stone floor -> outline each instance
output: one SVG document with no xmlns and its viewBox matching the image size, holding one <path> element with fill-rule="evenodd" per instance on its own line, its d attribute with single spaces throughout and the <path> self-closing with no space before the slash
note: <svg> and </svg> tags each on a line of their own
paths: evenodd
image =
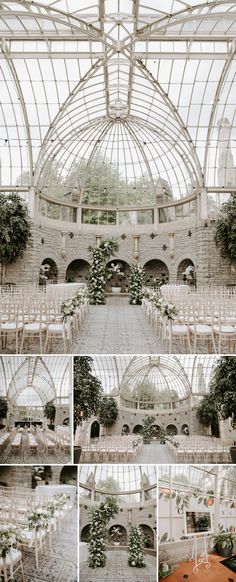
<svg viewBox="0 0 236 582">
<path fill-rule="evenodd" d="M 82 582 L 127 582 L 156 582 L 157 578 L 156 572 L 157 570 L 156 557 L 148 555 L 146 557 L 146 564 L 145 568 L 132 568 L 128 566 L 128 555 L 126 551 L 115 551 L 107 551 L 107 562 L 105 568 L 90 569 L 87 563 L 80 565 L 80 572 L 79 581 Z"/>
<path fill-rule="evenodd" d="M 122 353 L 129 354 L 144 354 L 165 353 L 166 349 L 160 343 L 154 331 L 146 321 L 143 309 L 139 306 L 129 305 L 128 298 L 123 296 L 108 296 L 106 305 L 96 306 L 90 306 L 88 314 L 82 325 L 78 340 L 73 345 L 72 352 L 76 354 Z"/>
<path fill-rule="evenodd" d="M 137 458 L 135 462 L 139 464 L 145 463 L 150 464 L 172 464 L 176 463 L 174 456 L 171 452 L 166 445 L 155 442 L 153 442 L 148 445 L 143 445 L 141 449 L 138 453 Z"/>
<path fill-rule="evenodd" d="M 3 464 L 43 464 L 62 464 L 64 465 L 71 462 L 71 455 L 62 451 L 58 449 L 53 453 L 49 452 L 47 453 L 38 449 L 38 452 L 36 454 L 30 451 L 28 447 L 25 443 L 26 440 L 28 444 L 28 438 L 23 433 L 22 438 L 22 445 L 20 453 L 12 453 L 10 441 L 6 447 L 0 454 L 0 463 Z"/>
<path fill-rule="evenodd" d="M 43 551 L 39 555 L 39 567 L 38 572 L 36 569 L 34 552 L 32 551 L 25 552 L 23 561 L 25 574 L 25 582 L 77 582 L 77 511 L 75 509 L 72 515 L 72 521 L 71 525 L 63 525 L 60 537 L 57 535 L 54 540 L 52 538 L 52 547 L 50 552 L 49 546 L 45 544 Z M 14 582 L 22 582 L 22 577 L 20 573 L 15 573 Z"/>
</svg>

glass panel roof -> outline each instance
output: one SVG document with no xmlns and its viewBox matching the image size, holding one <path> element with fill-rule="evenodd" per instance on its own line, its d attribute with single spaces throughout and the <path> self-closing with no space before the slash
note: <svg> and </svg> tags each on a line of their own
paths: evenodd
<svg viewBox="0 0 236 582">
<path fill-rule="evenodd" d="M 156 486 L 156 468 L 152 465 L 144 465 L 140 466 L 132 465 L 105 465 L 101 466 L 87 465 L 80 468 L 80 484 L 92 489 L 110 492 L 121 493 L 134 491 L 138 491 L 142 489 L 147 489 L 151 486 Z M 113 483 L 113 489 L 111 489 L 111 483 Z"/>
<path fill-rule="evenodd" d="M 194 394 L 203 394 L 207 392 L 213 368 L 217 361 L 217 357 L 209 355 L 200 356 L 182 355 L 177 356 L 93 356 L 93 370 L 95 374 L 101 381 L 103 389 L 106 394 L 115 395 L 120 391 L 123 396 L 128 396 L 128 392 L 131 399 L 138 400 L 145 394 L 145 399 L 149 390 L 156 403 L 163 402 L 164 397 L 168 399 L 168 402 L 187 398 L 191 392 Z M 142 389 L 146 386 L 147 390 L 142 393 Z M 155 397 L 152 393 L 154 388 Z M 145 385 L 148 384 L 149 388 Z"/>
<path fill-rule="evenodd" d="M 71 390 L 71 360 L 66 356 L 42 356 L 16 356 L 6 357 L 0 357 L 0 395 L 6 397 L 11 402 L 16 405 L 27 404 L 37 405 L 36 401 L 42 405 L 51 400 L 63 398 L 63 402 L 68 401 Z"/>
<path fill-rule="evenodd" d="M 186 196 L 195 188 L 205 186 L 235 186 L 236 146 L 235 89 L 235 65 L 236 1 L 216 0 L 211 2 L 199 0 L 95 0 L 80 0 L 79 4 L 71 0 L 46 0 L 31 2 L 27 0 L 3 0 L 0 4 L 0 27 L 1 39 L 0 66 L 0 158 L 1 166 L 0 185 L 11 187 L 16 185 L 33 186 L 52 196 L 76 203 L 106 205 L 146 205 L 155 203 L 157 187 L 162 186 L 174 199 Z M 104 167 L 104 179 L 99 182 L 96 192 L 90 178 L 101 174 L 102 163 Z"/>
</svg>

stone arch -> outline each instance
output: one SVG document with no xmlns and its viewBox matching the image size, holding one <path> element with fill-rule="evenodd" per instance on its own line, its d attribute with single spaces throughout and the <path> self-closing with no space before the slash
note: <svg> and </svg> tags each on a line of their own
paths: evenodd
<svg viewBox="0 0 236 582">
<path fill-rule="evenodd" d="M 153 437 L 155 438 L 159 438 L 160 436 L 161 431 L 161 427 L 158 425 L 154 424 L 152 425 L 153 433 Z"/>
<path fill-rule="evenodd" d="M 133 429 L 133 434 L 141 434 L 143 429 L 143 426 L 141 425 L 135 425 Z"/>
<path fill-rule="evenodd" d="M 169 424 L 166 428 L 166 434 L 169 436 L 173 436 L 178 434 L 178 430 L 176 426 L 173 424 Z"/>
<path fill-rule="evenodd" d="M 111 544 L 113 545 L 127 546 L 127 532 L 126 528 L 122 525 L 118 524 L 113 524 L 109 529 L 108 533 L 109 537 L 109 543 L 113 543 Z M 114 532 L 114 536 L 113 538 L 112 532 Z M 118 533 L 119 530 L 119 535 Z"/>
<path fill-rule="evenodd" d="M 129 434 L 130 434 L 130 428 L 128 424 L 124 424 L 122 428 L 122 435 Z"/>
<path fill-rule="evenodd" d="M 124 274 L 124 276 L 118 277 L 118 284 L 121 288 L 122 292 L 124 292 L 128 291 L 129 280 L 130 266 L 127 262 L 122 259 L 116 259 L 118 258 L 111 260 L 107 263 L 106 267 L 107 271 L 110 268 L 111 264 L 116 264 L 114 265 L 120 264 L 123 268 L 121 269 Z M 117 285 L 116 280 L 115 282 L 114 277 L 113 277 L 107 281 L 107 291 L 111 291 L 111 287 Z"/>
<path fill-rule="evenodd" d="M 45 271 L 45 275 L 46 279 L 42 277 L 43 273 L 43 268 L 41 277 L 39 273 L 39 284 L 41 285 L 46 284 L 47 281 L 51 281 L 53 283 L 57 283 L 58 279 L 58 268 L 55 260 L 51 258 L 48 257 L 44 259 L 43 260 L 41 264 L 40 269 L 46 265 L 48 265 L 49 269 Z"/>
<path fill-rule="evenodd" d="M 151 259 L 144 264 L 144 284 L 147 286 L 155 286 L 155 282 L 168 283 L 169 279 L 169 270 L 166 264 L 162 260 L 158 259 Z"/>
<path fill-rule="evenodd" d="M 91 524 L 87 524 L 82 528 L 80 538 L 81 536 L 81 541 L 87 543 L 89 542 L 90 534 Z"/>
<path fill-rule="evenodd" d="M 195 268 L 195 266 L 193 262 L 190 258 L 184 258 L 179 264 L 177 268 L 177 283 L 180 284 L 184 282 L 185 282 L 184 276 L 182 274 L 186 269 L 187 267 L 191 266 Z"/>
<path fill-rule="evenodd" d="M 65 426 L 69 426 L 70 424 L 70 419 L 71 418 L 68 417 L 64 418 L 62 424 Z"/>
<path fill-rule="evenodd" d="M 95 438 L 99 438 L 100 434 L 100 425 L 98 421 L 96 420 L 92 422 L 90 429 L 90 437 L 91 439 Z"/>
<path fill-rule="evenodd" d="M 66 465 L 61 469 L 60 476 L 60 482 L 61 484 L 65 484 L 76 485 L 77 481 L 77 466 L 67 465 Z"/>
<path fill-rule="evenodd" d="M 66 273 L 66 277 L 65 277 L 67 282 L 86 282 L 88 279 L 90 269 L 90 265 L 89 262 L 83 259 L 75 259 L 71 262 L 70 262 L 67 268 Z"/>
<path fill-rule="evenodd" d="M 154 547 L 154 533 L 152 528 L 148 525 L 144 524 L 140 524 L 139 526 L 143 533 L 145 537 L 145 547 L 148 548 L 153 549 Z"/>
</svg>

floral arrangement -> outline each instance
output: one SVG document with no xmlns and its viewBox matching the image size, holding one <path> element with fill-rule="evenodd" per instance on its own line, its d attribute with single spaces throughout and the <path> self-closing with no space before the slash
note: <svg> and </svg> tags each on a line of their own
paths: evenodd
<svg viewBox="0 0 236 582">
<path fill-rule="evenodd" d="M 89 247 L 89 251 L 92 255 L 92 264 L 90 269 L 88 285 L 89 287 L 89 293 L 90 303 L 93 305 L 101 305 L 106 303 L 106 299 L 105 288 L 107 279 L 106 264 L 107 260 L 118 251 L 119 247 L 117 242 L 113 239 L 109 239 L 101 242 L 100 246 Z"/>
<path fill-rule="evenodd" d="M 31 513 L 28 514 L 28 519 L 29 529 L 35 529 L 37 530 L 42 529 L 46 529 L 48 526 L 51 516 L 50 512 L 48 511 L 46 507 L 40 506 L 38 506 L 33 509 Z"/>
<path fill-rule="evenodd" d="M 15 548 L 17 543 L 17 539 L 16 534 L 13 528 L 9 527 L 9 528 L 4 527 L 6 526 L 1 526 L 0 531 L 0 558 L 5 558 L 12 548 Z"/>
<path fill-rule="evenodd" d="M 76 311 L 80 306 L 81 305 L 85 303 L 87 296 L 87 290 L 86 288 L 84 289 L 78 290 L 75 295 L 71 298 L 66 299 L 65 301 L 61 303 L 60 311 L 61 311 L 62 316 L 62 320 L 66 319 L 68 317 L 72 317 L 76 312 Z"/>
<path fill-rule="evenodd" d="M 143 292 L 143 278 L 144 274 L 143 267 L 136 261 L 134 261 L 131 266 L 129 280 L 130 303 L 130 304 L 135 305 L 140 305 L 142 304 Z"/>
<path fill-rule="evenodd" d="M 58 504 L 61 508 L 62 507 L 67 503 L 70 498 L 70 495 L 64 492 L 59 493 L 61 492 L 58 493 L 54 495 L 55 500 Z"/>
<path fill-rule="evenodd" d="M 50 270 L 50 265 L 48 264 L 44 264 L 40 266 L 40 268 L 39 277 L 40 281 L 46 282 L 46 281 L 48 278 L 47 272 L 48 274 Z"/>
<path fill-rule="evenodd" d="M 176 315 L 178 315 L 178 312 L 176 306 L 172 303 L 167 301 L 162 295 L 160 290 L 155 291 L 145 290 L 144 293 L 144 297 L 154 304 L 155 306 L 159 311 L 163 317 L 167 317 L 169 320 L 173 320 Z"/>
<path fill-rule="evenodd" d="M 167 577 L 173 573 L 173 567 L 169 564 L 165 562 L 164 562 L 160 564 L 159 571 L 159 579 L 163 579 Z"/>
<path fill-rule="evenodd" d="M 195 275 L 196 271 L 195 267 L 191 265 L 190 265 L 188 266 L 187 266 L 184 272 L 182 272 L 183 279 L 188 282 L 194 282 Z"/>
<path fill-rule="evenodd" d="M 136 567 L 140 568 L 145 566 L 144 550 L 145 544 L 145 538 L 142 531 L 140 527 L 136 525 L 132 525 L 130 531 L 129 541 L 128 546 L 128 550 L 129 554 L 128 563 L 130 567 Z"/>
<path fill-rule="evenodd" d="M 113 498 L 106 498 L 105 502 L 100 503 L 100 505 L 92 508 L 91 513 L 92 521 L 90 530 L 89 551 L 89 567 L 94 568 L 100 567 L 104 567 L 106 563 L 106 546 L 105 541 L 107 534 L 107 530 L 106 526 L 110 519 L 114 517 L 118 512 L 118 507 L 116 503 Z"/>
<path fill-rule="evenodd" d="M 112 283 L 114 283 L 114 286 L 120 286 L 120 279 L 126 277 L 122 268 L 122 264 L 118 262 L 119 263 L 111 263 L 111 264 L 107 271 L 108 272 L 107 277 L 108 281 L 112 279 Z"/>
<path fill-rule="evenodd" d="M 111 539 L 112 537 L 113 542 L 119 542 L 121 537 L 122 537 L 122 533 L 119 526 L 114 526 L 111 528 L 110 535 Z"/>
</svg>

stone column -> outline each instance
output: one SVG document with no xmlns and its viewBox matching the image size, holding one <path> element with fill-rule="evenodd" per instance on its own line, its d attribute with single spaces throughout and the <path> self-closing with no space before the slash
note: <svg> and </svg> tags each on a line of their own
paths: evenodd
<svg viewBox="0 0 236 582">
<path fill-rule="evenodd" d="M 170 258 L 173 258 L 175 253 L 175 233 L 168 233 L 170 238 L 170 247 L 169 254 Z"/>
<path fill-rule="evenodd" d="M 202 189 L 200 193 L 199 192 L 198 201 L 199 204 L 198 215 L 200 219 L 201 220 L 207 220 L 208 218 L 208 210 L 207 197 L 207 193 L 206 189 Z"/>
<path fill-rule="evenodd" d="M 134 259 L 138 259 L 139 257 L 139 241 L 140 235 L 138 234 L 139 235 L 134 235 L 133 238 L 134 242 L 133 257 Z"/>
<path fill-rule="evenodd" d="M 35 218 L 36 212 L 36 192 L 34 187 L 30 187 L 29 192 L 29 197 L 28 206 L 29 214 L 32 219 Z"/>
</svg>

